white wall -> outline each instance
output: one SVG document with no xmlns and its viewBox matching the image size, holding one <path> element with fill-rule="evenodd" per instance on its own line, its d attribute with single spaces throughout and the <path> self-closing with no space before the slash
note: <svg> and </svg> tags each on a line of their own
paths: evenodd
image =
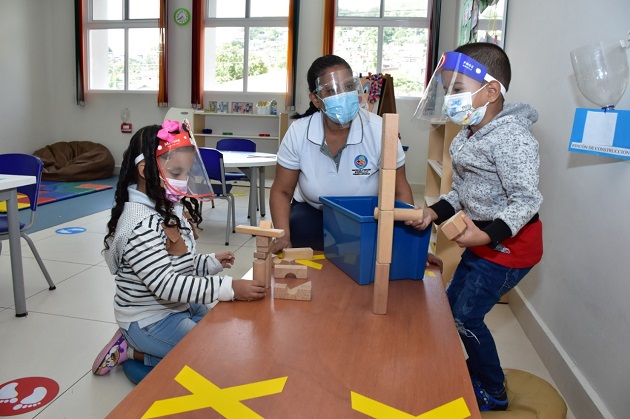
<svg viewBox="0 0 630 419">
<path fill-rule="evenodd" d="M 512 60 L 513 79 L 507 100 L 528 102 L 539 110 L 540 118 L 533 131 L 541 144 L 541 189 L 545 199 L 541 212 L 545 230 L 545 257 L 524 281 L 510 303 L 578 418 L 626 417 L 630 403 L 625 391 L 630 371 L 627 355 L 630 347 L 630 311 L 626 302 L 630 287 L 627 277 L 630 267 L 625 237 L 630 229 L 627 213 L 629 207 L 630 162 L 567 152 L 574 108 L 593 106 L 580 96 L 574 83 L 568 54 L 570 50 L 593 41 L 622 39 L 630 27 L 630 5 L 627 0 L 608 0 L 605 7 L 587 0 L 525 1 L 510 0 L 505 48 Z M 81 139 L 106 144 L 119 162 L 130 137 L 119 130 L 121 108 L 129 107 L 134 128 L 162 121 L 166 109 L 157 108 L 155 95 L 113 93 L 88 96 L 88 104 L 85 108 L 74 105 L 74 37 L 72 0 L 0 0 L 0 127 L 0 152 L 29 152 L 55 141 Z M 305 74 L 312 61 L 321 54 L 322 0 L 303 1 L 300 23 L 297 111 L 303 112 L 308 104 Z M 176 59 L 170 64 L 171 106 L 187 107 L 189 102 L 190 28 L 171 25 L 172 56 Z M 403 141 L 410 146 L 407 170 L 412 184 L 424 184 L 427 140 L 410 122 L 416 103 L 398 101 Z M 441 50 L 452 49 L 456 40 L 457 0 L 444 0 Z M 191 7 L 191 0 L 170 0 L 171 7 Z M 630 110 L 630 92 L 626 94 L 617 108 Z"/>
</svg>

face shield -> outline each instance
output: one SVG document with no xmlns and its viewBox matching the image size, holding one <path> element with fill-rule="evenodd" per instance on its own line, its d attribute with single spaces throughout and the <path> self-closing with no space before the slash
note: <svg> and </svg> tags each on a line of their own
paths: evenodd
<svg viewBox="0 0 630 419">
<path fill-rule="evenodd" d="M 167 120 L 162 124 L 162 128 L 158 133 L 159 141 L 156 153 L 158 167 L 166 192 L 167 198 L 175 202 L 184 197 L 184 196 L 201 200 L 210 200 L 214 196 L 209 179 L 195 141 L 190 131 L 190 123 L 186 120 L 181 124 L 176 121 Z"/>
<path fill-rule="evenodd" d="M 448 52 L 443 54 L 433 75 L 414 114 L 414 118 L 425 121 L 442 120 L 447 117 L 453 121 L 462 125 L 473 125 L 478 118 L 472 105 L 472 97 L 490 81 L 498 81 L 488 73 L 486 67 L 466 55 L 455 52 Z M 506 88 L 499 82 L 502 95 L 506 95 Z"/>
<path fill-rule="evenodd" d="M 316 88 L 313 93 L 323 102 L 324 106 L 323 111 L 329 119 L 336 123 L 345 127 L 354 119 L 361 107 L 366 107 L 366 102 L 361 97 L 362 90 L 358 77 L 354 77 L 350 69 L 344 69 L 322 75 L 316 79 Z"/>
</svg>

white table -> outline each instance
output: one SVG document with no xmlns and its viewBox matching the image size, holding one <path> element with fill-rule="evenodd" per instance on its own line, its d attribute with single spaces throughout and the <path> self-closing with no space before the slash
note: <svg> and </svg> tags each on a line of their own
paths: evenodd
<svg viewBox="0 0 630 419">
<path fill-rule="evenodd" d="M 0 201 L 6 201 L 10 251 L 11 255 L 11 263 L 13 287 L 16 317 L 22 317 L 27 315 L 24 284 L 23 270 L 21 252 L 20 234 L 17 193 L 17 188 L 23 186 L 33 184 L 37 181 L 35 176 L 25 176 L 0 174 Z"/>
<path fill-rule="evenodd" d="M 223 153 L 224 167 L 229 168 L 237 168 L 245 174 L 249 178 L 250 182 L 249 211 L 250 224 L 257 227 L 257 186 L 259 191 L 259 203 L 261 216 L 265 216 L 265 173 L 264 171 L 266 166 L 275 166 L 277 161 L 277 155 L 271 153 L 255 152 L 233 151 L 220 151 Z M 258 175 L 260 180 L 260 184 L 258 187 Z"/>
</svg>

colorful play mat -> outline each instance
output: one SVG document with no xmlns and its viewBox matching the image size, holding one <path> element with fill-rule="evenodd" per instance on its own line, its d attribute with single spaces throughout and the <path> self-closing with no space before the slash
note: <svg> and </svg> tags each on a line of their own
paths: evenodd
<svg viewBox="0 0 630 419">
<path fill-rule="evenodd" d="M 40 187 L 38 202 L 38 206 L 44 205 L 50 203 L 67 199 L 104 190 L 110 189 L 114 186 L 104 183 L 97 183 L 93 181 L 89 183 L 81 182 L 64 182 L 42 181 Z M 29 207 L 29 199 L 24 195 L 18 193 L 18 208 L 21 209 Z M 0 212 L 6 212 L 6 202 L 0 202 Z"/>
</svg>

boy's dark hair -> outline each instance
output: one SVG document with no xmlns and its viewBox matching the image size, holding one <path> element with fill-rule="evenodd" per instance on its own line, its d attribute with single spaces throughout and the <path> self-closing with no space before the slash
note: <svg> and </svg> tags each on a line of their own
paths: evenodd
<svg viewBox="0 0 630 419">
<path fill-rule="evenodd" d="M 166 225 L 176 225 L 179 229 L 183 228 L 179 220 L 172 212 L 174 204 L 165 198 L 165 190 L 160 184 L 160 174 L 156 159 L 156 151 L 158 144 L 157 132 L 161 129 L 161 125 L 151 125 L 139 129 L 132 137 L 128 147 L 124 153 L 115 193 L 114 204 L 111 210 L 111 217 L 107 225 L 108 232 L 104 239 L 105 249 L 109 249 L 109 240 L 114 236 L 118 221 L 123 212 L 125 203 L 129 201 L 128 186 L 138 183 L 139 177 L 135 161 L 136 157 L 142 154 L 145 162 L 144 171 L 146 190 L 146 195 L 155 202 L 155 209 L 164 219 Z M 191 220 L 198 225 L 202 220 L 199 202 L 193 198 L 185 198 L 181 201 L 191 216 Z"/>
<path fill-rule="evenodd" d="M 490 43 L 479 42 L 462 45 L 454 51 L 467 55 L 487 67 L 488 73 L 502 83 L 506 90 L 509 90 L 509 86 L 511 79 L 511 67 L 509 59 L 507 55 L 502 48 L 497 45 Z"/>
<path fill-rule="evenodd" d="M 328 72 L 329 69 L 336 66 L 341 66 L 351 70 L 350 66 L 342 57 L 330 54 L 329 55 L 325 55 L 318 58 L 312 63 L 307 73 L 307 82 L 310 93 L 314 92 L 316 88 L 316 82 L 317 78 Z M 304 114 L 297 113 L 291 116 L 292 119 L 297 119 L 309 116 L 319 111 L 311 101 L 309 107 Z"/>
</svg>

